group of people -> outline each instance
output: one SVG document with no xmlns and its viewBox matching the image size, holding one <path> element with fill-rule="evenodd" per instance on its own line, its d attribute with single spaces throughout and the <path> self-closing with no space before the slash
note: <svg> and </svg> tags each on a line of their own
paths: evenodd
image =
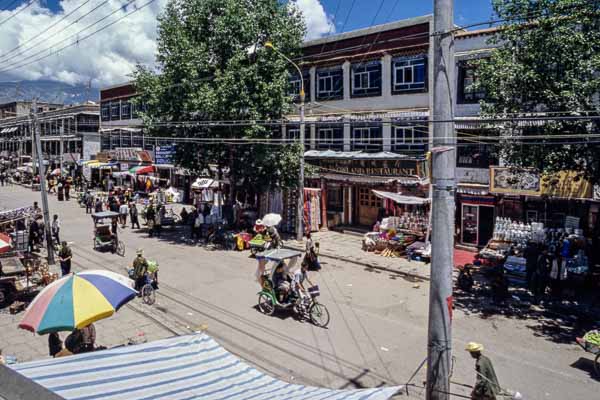
<svg viewBox="0 0 600 400">
<path fill-rule="evenodd" d="M 4 186 L 8 184 L 9 182 L 9 177 L 8 172 L 6 169 L 2 169 L 1 171 L 0 169 L 0 186 Z"/>
<path fill-rule="evenodd" d="M 90 324 L 82 328 L 78 328 L 74 330 L 68 335 L 63 343 L 58 332 L 51 332 L 48 337 L 49 355 L 52 357 L 58 357 L 89 352 L 105 348 L 103 347 L 96 347 L 96 331 L 93 324 Z"/>
<path fill-rule="evenodd" d="M 542 245 L 530 242 L 525 250 L 524 254 L 526 262 L 526 276 L 528 287 L 533 294 L 536 302 L 539 302 L 545 295 L 549 286 L 551 288 L 550 293 L 553 299 L 558 300 L 562 300 L 562 295 L 565 281 L 567 280 L 568 274 L 566 265 L 569 254 L 569 247 L 568 243 L 556 248 Z"/>
<path fill-rule="evenodd" d="M 69 176 L 60 176 L 56 177 L 49 174 L 46 179 L 48 184 L 47 189 L 48 193 L 57 193 L 59 197 L 59 202 L 64 194 L 64 200 L 69 201 L 70 199 L 70 191 L 73 184 L 73 179 Z"/>
</svg>

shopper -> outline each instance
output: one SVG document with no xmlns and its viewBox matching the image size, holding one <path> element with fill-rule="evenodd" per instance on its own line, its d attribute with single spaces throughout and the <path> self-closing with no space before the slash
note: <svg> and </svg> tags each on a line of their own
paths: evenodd
<svg viewBox="0 0 600 400">
<path fill-rule="evenodd" d="M 103 207 L 102 202 L 100 198 L 96 198 L 95 205 L 95 213 L 99 213 L 103 211 Z"/>
<path fill-rule="evenodd" d="M 119 210 L 120 217 L 121 221 L 122 227 L 125 228 L 127 223 L 127 217 L 129 212 L 129 208 L 126 202 L 125 203 L 123 199 L 123 203 L 120 205 Z"/>
<path fill-rule="evenodd" d="M 544 248 L 538 258 L 536 265 L 536 269 L 534 275 L 534 303 L 539 303 L 540 299 L 545 295 L 546 289 L 551 262 L 550 256 L 547 248 Z"/>
<path fill-rule="evenodd" d="M 58 254 L 61 268 L 62 276 L 66 276 L 71 272 L 71 268 L 72 252 L 68 245 L 66 241 L 63 241 L 61 248 Z"/>
<path fill-rule="evenodd" d="M 140 229 L 140 226 L 138 218 L 138 210 L 136 204 L 133 202 L 131 202 L 129 207 L 129 211 L 131 220 L 131 228 L 134 229 L 137 225 L 137 229 Z"/>
<path fill-rule="evenodd" d="M 56 216 L 56 213 L 53 217 L 52 225 L 51 226 L 52 236 L 55 241 L 55 243 L 60 243 L 60 232 L 61 224 L 57 214 Z"/>
<path fill-rule="evenodd" d="M 561 302 L 562 298 L 563 284 L 566 280 L 568 275 L 566 265 L 566 261 L 561 255 L 557 255 L 552 261 L 552 266 L 550 271 L 551 287 L 551 293 L 553 298 Z"/>
<path fill-rule="evenodd" d="M 91 214 L 94 206 L 94 199 L 90 192 L 88 191 L 87 191 L 85 196 L 86 214 Z"/>
</svg>

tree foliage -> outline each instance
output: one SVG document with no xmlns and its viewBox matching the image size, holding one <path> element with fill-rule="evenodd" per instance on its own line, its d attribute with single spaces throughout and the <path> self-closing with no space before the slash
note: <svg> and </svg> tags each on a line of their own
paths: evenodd
<svg viewBox="0 0 600 400">
<path fill-rule="evenodd" d="M 474 62 L 477 69 L 477 86 L 486 91 L 486 99 L 482 103 L 482 113 L 489 117 L 508 117 L 523 116 L 535 112 L 542 112 L 554 116 L 582 116 L 599 115 L 600 71 L 600 1 L 590 0 L 493 0 L 493 6 L 499 18 L 505 21 L 491 42 L 499 47 L 491 52 L 490 57 Z M 565 120 L 548 121 L 533 127 L 524 127 L 514 123 L 505 123 L 501 133 L 549 137 L 540 143 L 541 139 L 527 139 L 521 144 L 508 140 L 503 143 L 499 154 L 513 166 L 532 166 L 544 171 L 573 170 L 580 171 L 589 179 L 596 183 L 600 182 L 600 147 L 590 139 L 577 139 L 593 133 L 600 133 L 598 122 L 589 120 Z"/>
<path fill-rule="evenodd" d="M 153 135 L 195 138 L 212 138 L 217 140 L 211 144 L 189 144 L 177 146 L 176 162 L 198 173 L 214 163 L 220 169 L 228 169 L 231 183 L 240 182 L 257 190 L 280 186 L 292 187 L 296 181 L 299 157 L 299 146 L 256 144 L 225 145 L 218 140 L 224 138 L 267 139 L 276 136 L 278 127 L 254 125 L 239 126 L 176 124 L 185 121 L 278 120 L 291 110 L 292 100 L 288 93 L 288 72 L 290 65 L 276 53 L 263 47 L 266 41 L 272 41 L 281 52 L 292 58 L 297 57 L 306 27 L 296 6 L 275 0 L 170 0 L 164 12 L 159 18 L 157 64 L 157 73 L 139 65 L 134 75 L 136 88 L 140 94 L 138 101 L 146 105 L 143 118 Z"/>
</svg>

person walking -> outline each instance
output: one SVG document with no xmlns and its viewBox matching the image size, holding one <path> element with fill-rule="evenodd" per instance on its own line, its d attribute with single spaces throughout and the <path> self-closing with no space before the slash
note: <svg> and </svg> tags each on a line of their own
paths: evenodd
<svg viewBox="0 0 600 400">
<path fill-rule="evenodd" d="M 53 219 L 51 227 L 52 234 L 53 238 L 55 241 L 55 243 L 60 243 L 60 232 L 61 224 L 57 214 L 53 215 Z"/>
<path fill-rule="evenodd" d="M 71 183 L 68 179 L 64 179 L 64 184 L 65 200 L 68 201 L 70 200 L 70 195 Z"/>
<path fill-rule="evenodd" d="M 160 237 L 162 228 L 162 221 L 164 214 L 164 206 L 159 206 L 157 212 L 155 213 L 154 226 L 154 232 L 157 237 Z"/>
<path fill-rule="evenodd" d="M 68 245 L 66 241 L 63 241 L 60 250 L 58 254 L 61 268 L 62 276 L 66 276 L 71 272 L 71 268 L 72 252 Z"/>
<path fill-rule="evenodd" d="M 135 282 L 135 290 L 140 291 L 146 282 L 146 274 L 148 270 L 148 263 L 143 255 L 143 251 L 141 248 L 136 250 L 136 257 L 133 262 L 133 270 Z"/>
<path fill-rule="evenodd" d="M 199 212 L 197 212 L 193 224 L 193 228 L 192 239 L 197 240 L 199 240 L 201 237 L 202 226 L 204 225 L 205 221 L 203 214 Z"/>
<path fill-rule="evenodd" d="M 103 208 L 101 199 L 99 198 L 97 198 L 95 204 L 95 212 L 98 213 L 102 212 Z"/>
<path fill-rule="evenodd" d="M 86 214 L 91 214 L 94 206 L 94 199 L 90 192 L 88 191 L 87 191 L 85 196 Z"/>
<path fill-rule="evenodd" d="M 121 221 L 122 227 L 125 228 L 127 223 L 127 217 L 129 213 L 129 208 L 126 202 L 123 199 L 123 203 L 120 205 L 119 210 L 120 217 Z"/>
<path fill-rule="evenodd" d="M 145 216 L 147 221 L 149 237 L 152 237 L 154 233 L 154 226 L 156 213 L 154 207 L 152 203 L 150 203 L 147 208 Z"/>
<path fill-rule="evenodd" d="M 129 212 L 131 220 L 131 228 L 134 229 L 137 225 L 137 229 L 141 229 L 140 226 L 138 218 L 138 211 L 137 207 L 135 203 L 131 202 L 129 208 Z"/>
<path fill-rule="evenodd" d="M 550 273 L 551 285 L 551 294 L 553 298 L 559 301 L 562 301 L 563 282 L 567 280 L 568 274 L 566 266 L 566 261 L 562 255 L 557 255 L 552 261 Z"/>
<path fill-rule="evenodd" d="M 535 273 L 533 278 L 534 284 L 533 283 L 534 288 L 533 292 L 534 296 L 534 302 L 535 304 L 539 303 L 540 299 L 545 294 L 551 265 L 551 260 L 547 248 L 544 248 L 539 256 L 537 260 Z"/>
<path fill-rule="evenodd" d="M 482 354 L 484 348 L 482 344 L 471 342 L 467 344 L 466 349 L 476 361 L 475 370 L 476 368 L 476 382 L 471 394 L 471 400 L 496 400 L 496 396 L 501 392 L 497 377 L 490 359 Z"/>
</svg>

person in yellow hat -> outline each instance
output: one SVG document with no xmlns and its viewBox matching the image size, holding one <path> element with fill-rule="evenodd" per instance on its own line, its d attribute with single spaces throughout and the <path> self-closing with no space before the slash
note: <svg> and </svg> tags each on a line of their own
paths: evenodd
<svg viewBox="0 0 600 400">
<path fill-rule="evenodd" d="M 471 395 L 471 400 L 496 400 L 496 396 L 500 393 L 500 387 L 492 364 L 490 359 L 482 354 L 484 348 L 482 344 L 471 342 L 467 344 L 466 349 L 476 361 L 476 382 Z"/>
</svg>

